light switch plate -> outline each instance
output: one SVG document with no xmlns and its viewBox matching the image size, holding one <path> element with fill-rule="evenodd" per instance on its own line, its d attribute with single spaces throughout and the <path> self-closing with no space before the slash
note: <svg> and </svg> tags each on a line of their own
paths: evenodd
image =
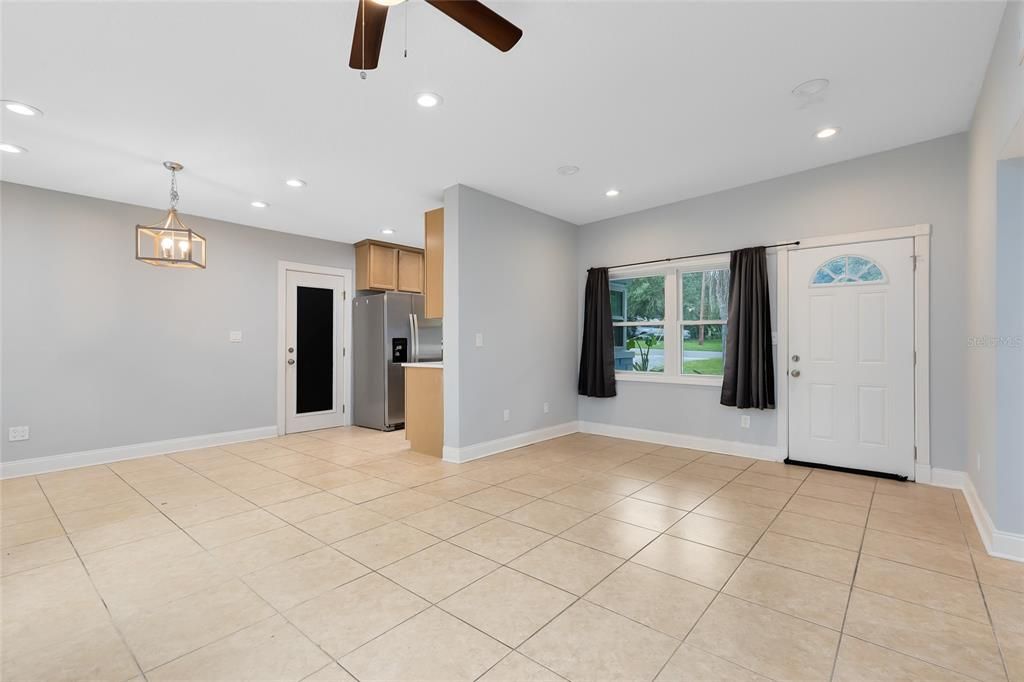
<svg viewBox="0 0 1024 682">
<path fill-rule="evenodd" d="M 741 415 L 741 428 L 750 428 L 750 415 Z"/>
<path fill-rule="evenodd" d="M 232 343 L 242 343 L 242 331 L 230 331 L 229 336 L 229 341 Z"/>
<path fill-rule="evenodd" d="M 475 347 L 483 347 L 484 343 L 483 334 L 479 332 L 475 334 Z"/>
<path fill-rule="evenodd" d="M 30 437 L 30 426 L 16 426 L 9 428 L 9 441 L 19 441 L 28 440 Z"/>
</svg>

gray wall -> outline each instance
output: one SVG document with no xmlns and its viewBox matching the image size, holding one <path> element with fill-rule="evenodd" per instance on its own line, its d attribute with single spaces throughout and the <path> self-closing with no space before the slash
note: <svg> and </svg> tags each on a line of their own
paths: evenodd
<svg viewBox="0 0 1024 682">
<path fill-rule="evenodd" d="M 1024 533 L 1024 441 L 1024 312 L 1024 201 L 1024 156 L 1011 160 L 1000 161 L 998 169 L 998 250 L 996 256 L 997 282 L 997 337 L 1000 341 L 996 347 L 996 396 L 997 414 L 996 451 L 998 458 L 994 468 L 998 476 L 997 501 L 993 512 L 997 528 L 1004 531 Z"/>
<path fill-rule="evenodd" d="M 931 407 L 931 454 L 933 467 L 964 469 L 964 404 L 963 315 L 965 302 L 963 266 L 966 172 L 966 136 L 956 135 L 582 226 L 577 269 L 581 311 L 585 271 L 589 267 L 787 241 L 802 238 L 924 223 L 932 224 Z M 579 398 L 580 420 L 763 445 L 777 444 L 776 412 L 742 411 L 752 417 L 750 429 L 740 428 L 740 411 L 718 406 L 719 390 L 703 386 L 618 382 L 618 396 L 610 399 Z M 774 281 L 774 259 L 769 259 L 770 277 Z M 773 290 L 773 316 L 777 306 Z"/>
<path fill-rule="evenodd" d="M 3 456 L 5 461 L 274 425 L 276 421 L 277 261 L 284 260 L 348 268 L 354 268 L 353 246 L 185 215 L 183 221 L 208 239 L 208 270 L 187 270 L 153 267 L 134 260 L 134 225 L 158 221 L 163 215 L 157 210 L 3 182 L 0 188 L 2 205 L 3 363 Z M 6 443 L 7 428 L 16 425 L 30 425 L 31 440 Z M 242 330 L 243 343 L 228 343 L 229 330 Z"/>
<path fill-rule="evenodd" d="M 977 338 L 999 338 L 1002 316 L 1013 317 L 1011 312 L 1000 307 L 1003 301 L 1020 303 L 1021 279 L 1014 280 L 1011 270 L 1019 271 L 1020 262 L 1007 264 L 1000 256 L 1013 249 L 1013 231 L 1019 235 L 1020 224 L 1002 224 L 998 211 L 1010 212 L 1006 199 L 1000 208 L 999 188 L 999 164 L 1012 132 L 1024 113 L 1024 69 L 1018 64 L 1019 32 L 1024 19 L 1024 3 L 1008 2 L 999 29 L 981 93 L 976 106 L 969 137 L 969 180 L 966 249 L 968 335 Z M 984 505 L 1000 530 L 1024 533 L 1024 499 L 1019 495 L 1024 483 L 1020 478 L 1022 442 L 999 441 L 999 429 L 1020 421 L 1024 408 L 1020 395 L 998 396 L 997 377 L 1014 371 L 1007 357 L 1024 351 L 977 343 L 967 350 L 967 415 L 968 471 Z M 1024 378 L 1019 374 L 1003 377 L 1019 384 Z"/>
<path fill-rule="evenodd" d="M 445 326 L 446 446 L 463 447 L 576 420 L 577 351 L 576 226 L 460 184 L 445 193 L 445 235 L 446 263 Z M 484 334 L 484 347 L 474 345 L 477 332 Z M 510 409 L 510 422 L 503 421 L 503 409 Z M 550 413 L 543 413 L 543 402 L 549 402 Z"/>
</svg>

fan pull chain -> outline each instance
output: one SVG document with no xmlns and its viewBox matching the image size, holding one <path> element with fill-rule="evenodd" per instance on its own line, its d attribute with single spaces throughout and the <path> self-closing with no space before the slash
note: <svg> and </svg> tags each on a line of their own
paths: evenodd
<svg viewBox="0 0 1024 682">
<path fill-rule="evenodd" d="M 367 0 L 361 0 L 360 8 L 359 12 L 361 24 L 361 65 L 360 78 L 364 80 L 368 77 L 365 70 L 365 35 L 366 31 L 365 10 L 365 4 Z"/>
</svg>

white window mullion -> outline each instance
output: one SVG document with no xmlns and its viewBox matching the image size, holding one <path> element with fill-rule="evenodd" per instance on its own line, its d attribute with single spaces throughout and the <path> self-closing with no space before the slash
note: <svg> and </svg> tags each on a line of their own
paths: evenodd
<svg viewBox="0 0 1024 682">
<path fill-rule="evenodd" d="M 675 269 L 665 274 L 665 319 L 664 336 L 665 376 L 678 376 L 681 372 L 680 356 L 681 352 L 681 336 L 679 322 L 679 309 L 680 305 L 679 292 L 680 291 L 678 274 Z"/>
</svg>

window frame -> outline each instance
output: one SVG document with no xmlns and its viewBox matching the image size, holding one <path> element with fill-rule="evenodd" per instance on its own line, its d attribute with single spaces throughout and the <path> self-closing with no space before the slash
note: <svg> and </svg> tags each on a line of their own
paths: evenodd
<svg viewBox="0 0 1024 682">
<path fill-rule="evenodd" d="M 684 321 L 681 313 L 682 273 L 729 268 L 729 254 L 686 259 L 674 265 L 651 265 L 609 269 L 609 283 L 617 280 L 649 276 L 665 276 L 665 314 L 661 324 L 664 330 L 664 372 L 615 371 L 616 381 L 683 384 L 698 386 L 721 387 L 723 379 L 721 375 L 682 374 L 682 329 L 685 322 L 691 327 L 695 322 L 702 324 L 727 324 L 727 320 L 717 321 L 706 320 L 694 321 Z M 659 326 L 659 324 L 618 322 L 612 326 Z"/>
</svg>

